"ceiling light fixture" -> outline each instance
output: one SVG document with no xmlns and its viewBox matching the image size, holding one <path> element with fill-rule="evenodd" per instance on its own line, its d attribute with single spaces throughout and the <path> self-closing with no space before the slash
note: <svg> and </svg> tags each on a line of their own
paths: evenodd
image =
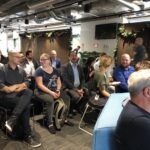
<svg viewBox="0 0 150 150">
<path fill-rule="evenodd" d="M 79 1 L 78 4 L 79 7 L 81 8 L 83 5 L 82 1 Z"/>
</svg>

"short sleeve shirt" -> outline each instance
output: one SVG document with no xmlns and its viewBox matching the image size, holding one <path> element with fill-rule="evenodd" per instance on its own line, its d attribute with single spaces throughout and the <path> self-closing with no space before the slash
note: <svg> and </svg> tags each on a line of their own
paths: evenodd
<svg viewBox="0 0 150 150">
<path fill-rule="evenodd" d="M 25 71 L 20 67 L 18 66 L 17 65 L 16 69 L 13 70 L 9 65 L 10 64 L 8 64 L 4 65 L 4 66 L 0 68 L 0 88 L 3 88 L 5 86 L 10 86 L 16 84 L 20 84 L 26 82 L 28 85 L 28 79 L 27 79 Z"/>
<path fill-rule="evenodd" d="M 55 90 L 57 87 L 57 82 L 56 84 L 58 77 L 60 77 L 60 74 L 57 70 L 53 68 L 53 72 L 49 74 L 50 73 L 45 72 L 40 66 L 35 72 L 35 77 L 40 77 L 38 76 L 42 77 L 43 83 L 43 84 L 51 90 Z M 40 92 L 41 90 L 37 88 Z"/>
</svg>

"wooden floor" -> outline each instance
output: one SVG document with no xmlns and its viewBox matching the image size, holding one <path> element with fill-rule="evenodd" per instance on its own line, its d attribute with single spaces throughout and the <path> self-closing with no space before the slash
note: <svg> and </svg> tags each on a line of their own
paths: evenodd
<svg viewBox="0 0 150 150">
<path fill-rule="evenodd" d="M 35 125 L 35 134 L 38 139 L 40 139 L 42 146 L 38 148 L 32 148 L 26 144 L 21 141 L 15 141 L 11 139 L 7 139 L 0 138 L 0 150 L 30 150 L 34 149 L 41 150 L 91 150 L 92 140 L 92 136 L 82 131 L 78 128 L 78 124 L 80 119 L 80 115 L 78 114 L 75 118 L 70 120 L 71 121 L 75 124 L 74 127 L 72 127 L 65 125 L 62 129 L 61 131 L 56 131 L 58 132 L 54 135 L 50 134 L 46 129 L 46 128 L 40 125 L 40 123 L 36 122 Z M 93 127 L 89 126 L 84 127 L 90 131 L 92 131 Z M 40 116 L 35 116 L 35 120 L 38 120 Z M 31 123 L 32 125 L 32 120 Z"/>
</svg>

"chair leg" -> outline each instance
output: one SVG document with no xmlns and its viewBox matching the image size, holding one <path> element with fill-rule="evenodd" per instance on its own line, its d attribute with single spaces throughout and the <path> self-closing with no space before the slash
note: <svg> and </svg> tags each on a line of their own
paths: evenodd
<svg viewBox="0 0 150 150">
<path fill-rule="evenodd" d="M 92 136 L 93 134 L 86 130 L 81 127 L 82 122 L 87 111 L 89 107 L 89 104 L 87 104 L 83 114 L 79 123 L 79 126 L 78 126 L 80 130 L 81 130 Z"/>
<path fill-rule="evenodd" d="M 31 104 L 32 110 L 32 117 L 31 118 L 33 126 L 33 131 L 35 128 L 35 121 L 34 114 L 35 116 L 34 111 L 34 105 Z"/>
<path fill-rule="evenodd" d="M 5 126 L 5 124 L 8 119 L 8 114 L 6 109 L 4 108 L 0 108 L 4 111 L 5 115 L 5 123 L 4 121 L 5 133 L 7 137 L 8 135 L 8 131 Z"/>
</svg>

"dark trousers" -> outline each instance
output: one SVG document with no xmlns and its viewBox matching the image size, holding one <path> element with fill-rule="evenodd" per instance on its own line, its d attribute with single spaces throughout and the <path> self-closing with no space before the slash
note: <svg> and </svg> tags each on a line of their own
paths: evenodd
<svg viewBox="0 0 150 150">
<path fill-rule="evenodd" d="M 70 107 L 70 98 L 64 90 L 59 91 L 61 92 L 60 98 L 61 97 L 62 98 L 64 102 L 67 107 L 66 114 L 68 115 Z"/>
<path fill-rule="evenodd" d="M 51 123 L 52 125 L 53 119 L 54 105 L 54 101 L 55 101 L 53 97 L 53 96 L 50 95 L 43 92 L 38 92 L 38 90 L 35 90 L 34 92 L 37 98 L 39 98 L 40 101 L 45 103 L 46 113 L 47 123 L 48 127 Z M 68 95 L 67 97 L 67 95 L 62 89 L 60 92 L 60 96 L 63 100 L 65 104 L 66 104 L 68 109 L 69 109 L 70 105 L 70 100 Z"/>
<path fill-rule="evenodd" d="M 88 101 L 89 93 L 88 94 L 88 89 L 84 88 L 83 91 L 84 89 L 84 94 L 82 98 L 80 98 L 80 96 L 77 92 L 76 90 L 72 89 L 67 89 L 67 93 L 70 97 L 70 108 L 69 112 L 72 113 L 73 113 L 73 109 L 78 109 L 80 112 L 80 109 L 84 109 L 85 106 Z"/>
<path fill-rule="evenodd" d="M 29 124 L 30 112 L 30 102 L 32 95 L 32 91 L 28 89 L 26 89 L 20 92 L 21 93 L 14 94 L 10 95 L 12 94 L 6 94 L 2 100 L 0 100 L 0 105 L 4 106 L 6 108 L 12 109 L 12 113 L 11 116 L 15 116 L 17 119 L 17 121 L 20 120 L 24 131 L 25 136 L 27 136 L 31 134 L 31 129 Z"/>
</svg>

